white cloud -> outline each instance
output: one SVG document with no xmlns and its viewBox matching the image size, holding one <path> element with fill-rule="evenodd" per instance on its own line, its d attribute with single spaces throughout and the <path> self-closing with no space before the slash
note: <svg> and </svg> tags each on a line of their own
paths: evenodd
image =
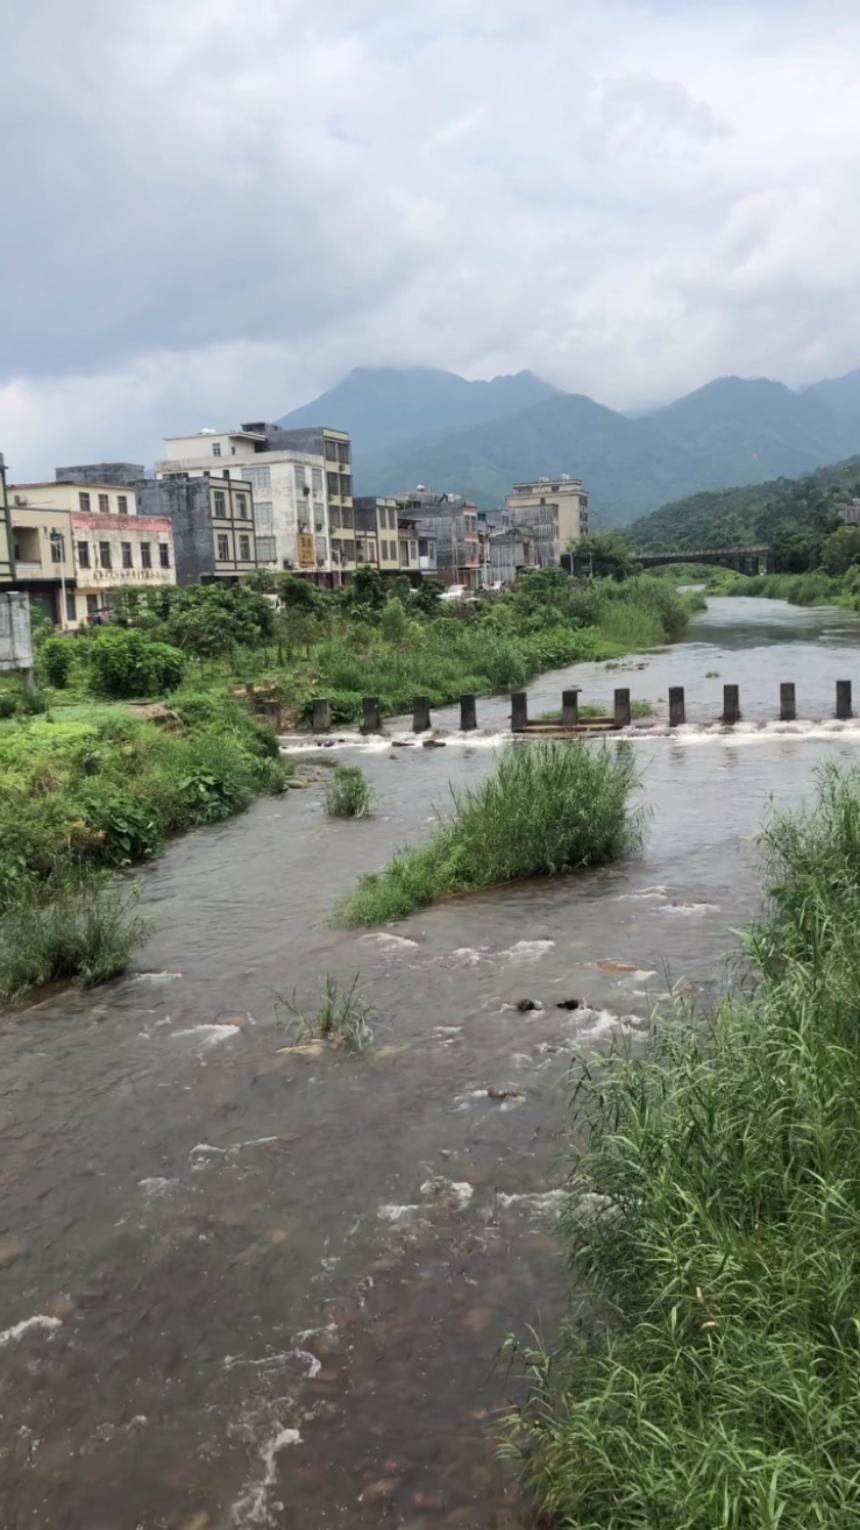
<svg viewBox="0 0 860 1530">
<path fill-rule="evenodd" d="M 853 0 L 757 0 L 708 8 L 671 0 L 346 0 L 262 0 L 250 11 L 235 0 L 154 0 L 118 7 L 110 0 L 43 0 L 21 12 L 4 67 L 0 133 L 21 146 L 5 180 L 0 441 L 18 477 L 47 473 L 56 462 L 101 455 L 153 459 L 163 432 L 283 412 L 360 363 L 428 363 L 478 375 L 529 366 L 557 383 L 622 407 L 654 403 L 727 371 L 799 382 L 860 364 L 860 310 L 853 299 L 860 218 L 855 186 L 860 137 L 853 72 L 860 47 L 860 15 Z"/>
</svg>

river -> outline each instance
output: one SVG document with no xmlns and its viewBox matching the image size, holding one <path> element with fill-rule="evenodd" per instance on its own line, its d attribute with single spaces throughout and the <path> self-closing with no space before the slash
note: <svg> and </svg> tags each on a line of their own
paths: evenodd
<svg viewBox="0 0 860 1530">
<path fill-rule="evenodd" d="M 573 1048 L 603 1048 L 619 1035 L 641 1045 L 651 1011 L 674 984 L 704 1007 L 727 979 L 740 928 L 761 899 L 753 836 L 770 808 L 808 801 L 821 762 L 857 760 L 860 726 L 832 724 L 835 680 L 854 676 L 860 625 L 852 614 L 748 599 L 713 599 L 682 644 L 625 661 L 544 676 L 529 689 L 532 714 L 558 704 L 563 684 L 580 683 L 586 700 L 607 700 L 616 684 L 659 704 L 656 723 L 632 736 L 648 818 L 643 854 L 632 861 L 562 881 L 537 881 L 436 907 L 383 934 L 336 931 L 327 921 L 335 899 L 400 844 L 429 832 L 434 806 L 493 767 L 507 701 L 480 701 L 482 735 L 444 747 L 355 750 L 379 797 L 375 817 L 354 823 L 326 819 L 318 787 L 259 802 L 243 817 L 180 840 L 140 878 L 157 927 L 131 975 L 91 994 L 56 994 L 6 1024 L 2 1081 L 0 1267 L 1 1523 L 6 1530 L 215 1530 L 249 1526 L 503 1529 L 531 1523 L 510 1472 L 494 1459 L 493 1418 L 518 1387 L 499 1351 L 507 1334 L 553 1336 L 567 1293 L 550 1213 L 566 1167 L 566 1066 Z M 278 994 L 311 1008 L 327 973 L 346 983 L 357 974 L 379 1012 L 373 1049 L 362 1057 L 295 1054 Z M 739 683 L 744 722 L 729 734 L 716 728 L 724 682 Z M 664 701 L 670 684 L 686 686 L 689 727 L 667 736 Z M 775 726 L 780 681 L 797 682 L 799 724 Z M 433 720 L 453 729 L 454 711 Z"/>
</svg>

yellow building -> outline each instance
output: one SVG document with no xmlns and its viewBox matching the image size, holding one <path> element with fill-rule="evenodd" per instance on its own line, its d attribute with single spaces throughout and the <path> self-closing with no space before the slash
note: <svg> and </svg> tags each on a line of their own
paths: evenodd
<svg viewBox="0 0 860 1530">
<path fill-rule="evenodd" d="M 372 566 L 385 573 L 396 573 L 401 569 L 397 502 L 394 498 L 360 497 L 354 501 L 356 560 L 359 566 Z"/>
<path fill-rule="evenodd" d="M 574 543 L 587 534 L 589 529 L 588 494 L 580 480 L 565 474 L 555 479 L 545 478 L 516 484 L 506 502 L 504 516 L 506 527 L 528 529 L 534 541 L 538 562 L 542 566 L 558 566 L 562 555 Z"/>
<path fill-rule="evenodd" d="M 172 521 L 162 516 L 139 516 L 135 489 L 128 485 L 82 484 L 75 481 L 10 485 L 9 496 L 15 559 L 15 583 L 63 629 L 74 628 L 99 615 L 110 613 L 114 592 L 123 588 L 149 588 L 176 583 Z"/>
</svg>

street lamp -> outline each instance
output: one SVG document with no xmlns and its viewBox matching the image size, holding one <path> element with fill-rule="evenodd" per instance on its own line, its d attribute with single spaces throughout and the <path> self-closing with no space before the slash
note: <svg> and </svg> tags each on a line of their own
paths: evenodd
<svg viewBox="0 0 860 1530">
<path fill-rule="evenodd" d="M 50 532 L 49 538 L 52 551 L 52 561 L 60 567 L 61 598 L 60 621 L 60 630 L 65 632 L 67 624 L 66 589 L 65 572 L 65 540 L 63 534 L 55 529 Z"/>
</svg>

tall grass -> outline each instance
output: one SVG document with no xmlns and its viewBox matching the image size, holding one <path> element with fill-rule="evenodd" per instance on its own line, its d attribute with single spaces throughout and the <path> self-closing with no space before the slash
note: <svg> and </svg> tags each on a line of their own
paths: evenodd
<svg viewBox="0 0 860 1530">
<path fill-rule="evenodd" d="M 426 845 L 401 850 L 382 872 L 366 874 L 339 912 L 346 925 L 376 924 L 403 918 L 417 908 L 458 892 L 536 875 L 557 875 L 615 858 L 639 844 L 639 819 L 629 806 L 635 776 L 629 755 L 606 747 L 596 750 L 583 743 L 546 742 L 512 746 L 501 758 L 495 772 L 472 791 L 453 795 L 453 807 Z"/>
<path fill-rule="evenodd" d="M 47 899 L 32 892 L 0 921 L 0 998 L 11 1000 L 30 989 L 56 981 L 74 979 L 86 986 L 96 985 L 124 972 L 137 945 L 144 939 L 149 925 L 136 911 L 137 894 L 91 881 L 76 881 L 56 891 Z"/>
<path fill-rule="evenodd" d="M 745 942 L 760 983 L 750 998 L 726 1001 L 706 1026 L 681 1018 L 660 1023 L 646 1061 L 613 1057 L 598 1071 L 583 1069 L 578 1079 L 577 1103 L 590 1114 L 591 1136 L 575 1167 L 563 1228 L 576 1288 L 589 1293 L 562 1333 L 556 1353 L 532 1352 L 533 1400 L 508 1422 L 507 1449 L 517 1455 L 548 1521 L 580 1530 L 760 1530 L 849 1530 L 860 1519 L 860 775 L 823 772 L 818 810 L 810 816 L 774 819 L 763 837 L 771 900 L 764 919 Z"/>
<path fill-rule="evenodd" d="M 326 810 L 329 816 L 355 818 L 370 815 L 373 803 L 373 793 L 362 770 L 358 767 L 337 765 L 326 787 L 325 798 Z"/>
</svg>

